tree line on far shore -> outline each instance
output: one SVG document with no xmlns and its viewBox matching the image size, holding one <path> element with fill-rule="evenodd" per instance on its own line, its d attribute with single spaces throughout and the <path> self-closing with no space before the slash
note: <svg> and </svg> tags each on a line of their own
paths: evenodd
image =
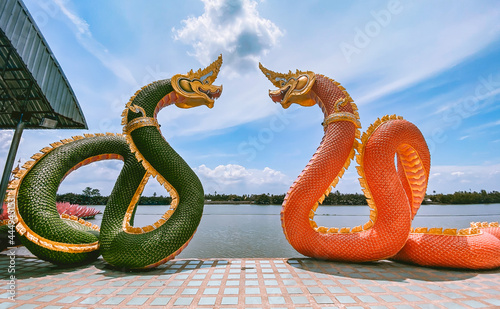
<svg viewBox="0 0 500 309">
<path fill-rule="evenodd" d="M 56 201 L 59 202 L 68 202 L 72 204 L 85 205 L 106 205 L 109 197 L 101 195 L 99 189 L 94 189 L 90 187 L 86 187 L 81 194 L 71 193 L 57 194 Z M 171 197 L 157 196 L 155 192 L 151 197 L 141 196 L 139 202 L 140 205 L 169 205 L 172 201 Z"/>
<path fill-rule="evenodd" d="M 473 192 L 459 191 L 452 194 L 439 194 L 427 195 L 433 202 L 440 204 L 472 204 L 495 203 L 500 203 L 500 192 L 496 191 L 488 192 L 486 190 L 482 190 L 479 192 Z"/>
<path fill-rule="evenodd" d="M 450 194 L 437 194 L 435 193 L 426 195 L 423 204 L 471 204 L 494 203 L 500 203 L 500 192 L 496 191 L 489 192 L 482 190 L 479 192 L 471 192 L 461 191 Z M 216 192 L 212 194 L 205 194 L 205 199 L 207 203 L 247 204 L 268 205 L 281 205 L 285 197 L 285 194 L 274 195 L 269 193 L 265 194 L 246 194 L 242 195 L 230 194 L 220 194 Z M 57 194 L 57 202 L 68 202 L 72 204 L 87 205 L 105 205 L 108 200 L 108 196 L 102 196 L 99 190 L 88 187 L 79 194 L 73 193 Z M 350 194 L 346 194 L 336 191 L 329 194 L 324 200 L 322 205 L 367 205 L 366 199 L 363 194 L 356 193 Z M 167 205 L 171 203 L 171 197 L 157 196 L 155 192 L 152 196 L 140 196 L 139 205 Z"/>
</svg>

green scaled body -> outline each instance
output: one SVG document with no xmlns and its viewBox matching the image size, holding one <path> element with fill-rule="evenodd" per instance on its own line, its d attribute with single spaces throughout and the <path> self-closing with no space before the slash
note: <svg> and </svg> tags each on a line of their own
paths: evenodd
<svg viewBox="0 0 500 309">
<path fill-rule="evenodd" d="M 18 228 L 22 244 L 39 258 L 57 264 L 75 264 L 88 262 L 94 260 L 101 254 L 110 265 L 126 269 L 137 269 L 157 266 L 178 254 L 194 234 L 202 216 L 204 199 L 203 188 L 198 178 L 188 165 L 169 145 L 155 126 L 144 126 L 131 131 L 127 137 L 112 134 L 75 139 L 47 150 L 19 177 L 18 183 L 14 183 L 8 199 L 9 203 L 15 203 L 18 216 L 29 230 Z M 111 194 L 103 215 L 100 231 L 72 220 L 61 218 L 56 209 L 56 195 L 59 185 L 66 175 L 76 165 L 87 159 L 102 155 L 108 156 L 112 153 L 123 158 L 124 165 Z M 161 175 L 178 193 L 178 206 L 168 220 L 155 229 L 138 233 L 131 233 L 124 228 L 124 218 L 131 203 L 142 191 L 141 183 L 151 175 Z M 155 109 L 160 100 L 172 91 L 170 80 L 162 80 L 151 84 L 140 90 L 127 106 L 134 105 L 143 108 L 148 117 L 153 118 Z M 82 245 L 98 243 L 97 249 L 86 252 L 68 252 L 56 247 L 41 246 L 42 242 L 59 245 L 70 244 Z M 129 110 L 126 118 L 130 120 L 144 115 Z M 141 157 L 141 163 L 137 159 L 139 152 Z"/>
<path fill-rule="evenodd" d="M 204 192 L 200 181 L 196 175 L 183 159 L 170 146 L 155 126 L 144 126 L 131 132 L 129 136 L 137 150 L 149 164 L 145 164 L 153 175 L 156 173 L 164 178 L 178 193 L 179 204 L 171 217 L 159 227 L 147 233 L 131 234 L 124 231 L 122 227 L 124 211 L 116 207 L 106 208 L 101 226 L 101 253 L 107 262 L 118 267 L 133 268 L 151 267 L 174 256 L 179 249 L 186 245 L 196 230 L 202 216 L 204 201 Z M 146 112 L 145 116 L 153 118 L 156 105 L 164 96 L 172 91 L 169 79 L 150 84 L 141 90 L 130 103 L 141 108 Z M 144 115 L 128 110 L 127 122 Z"/>
<path fill-rule="evenodd" d="M 57 211 L 56 204 L 56 195 L 59 185 L 65 176 L 74 166 L 88 158 L 106 154 L 116 154 L 124 157 L 124 166 L 113 191 L 118 191 L 123 203 L 127 203 L 126 198 L 133 195 L 135 191 L 132 187 L 137 177 L 142 177 L 145 173 L 144 167 L 135 160 L 135 156 L 131 153 L 124 137 L 114 136 L 99 136 L 75 140 L 54 149 L 38 160 L 23 178 L 19 186 L 17 197 L 17 204 L 18 214 L 29 228 L 39 236 L 51 241 L 66 244 L 86 244 L 98 242 L 99 238 L 99 232 L 72 220 L 62 219 Z M 99 255 L 99 250 L 82 253 L 68 253 L 56 248 L 52 249 L 41 246 L 29 239 L 24 235 L 20 237 L 23 245 L 39 258 L 58 264 L 68 264 L 81 263 L 96 259 Z"/>
<path fill-rule="evenodd" d="M 126 105 L 123 115 L 124 135 L 111 133 L 80 136 L 54 143 L 32 156 L 34 160 L 26 162 L 21 170 L 17 171 L 9 185 L 7 200 L 9 212 L 15 211 L 16 230 L 22 243 L 37 257 L 58 264 L 68 265 L 88 262 L 96 259 L 101 254 L 108 263 L 120 269 L 138 269 L 155 267 L 176 256 L 188 243 L 198 227 L 203 212 L 204 194 L 200 180 L 188 165 L 170 146 L 161 135 L 156 115 L 161 108 L 173 104 L 181 108 L 190 108 L 204 105 L 211 108 L 222 91 L 222 86 L 213 85 L 222 64 L 222 55 L 205 69 L 174 75 L 171 80 L 162 80 L 149 84 L 137 92 Z M 104 159 L 122 159 L 124 164 L 109 198 L 104 212 L 100 230 L 97 226 L 76 217 L 59 215 L 56 206 L 56 195 L 59 185 L 70 172 L 86 164 Z M 170 209 L 154 224 L 143 227 L 132 226 L 139 198 L 149 177 L 155 177 L 173 197 Z M 0 233 L 5 233 L 6 227 L 0 227 Z"/>
</svg>

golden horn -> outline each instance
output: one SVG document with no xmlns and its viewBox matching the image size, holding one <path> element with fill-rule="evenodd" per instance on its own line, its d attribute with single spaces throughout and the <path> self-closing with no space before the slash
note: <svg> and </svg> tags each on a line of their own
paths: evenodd
<svg viewBox="0 0 500 309">
<path fill-rule="evenodd" d="M 286 82 L 285 74 L 275 72 L 270 70 L 266 68 L 259 62 L 259 67 L 260 69 L 266 77 L 270 80 L 272 84 L 278 88 L 279 88 L 283 85 L 281 85 L 281 81 L 285 80 Z"/>
<path fill-rule="evenodd" d="M 311 78 L 313 78 L 314 73 L 310 71 L 301 71 L 297 69 L 295 73 L 294 74 L 291 70 L 287 73 L 278 73 L 270 70 L 266 68 L 259 62 L 259 67 L 264 74 L 277 88 L 281 88 L 283 86 L 282 82 L 283 82 L 287 83 L 290 78 L 296 78 L 301 75 L 305 74 L 310 75 Z"/>
<path fill-rule="evenodd" d="M 193 78 L 198 78 L 203 80 L 204 81 L 206 80 L 211 84 L 216 80 L 222 64 L 222 55 L 218 55 L 220 56 L 212 63 L 204 69 L 200 69 L 195 73 L 193 75 L 192 71 L 188 73 L 188 75 L 192 75 Z"/>
</svg>

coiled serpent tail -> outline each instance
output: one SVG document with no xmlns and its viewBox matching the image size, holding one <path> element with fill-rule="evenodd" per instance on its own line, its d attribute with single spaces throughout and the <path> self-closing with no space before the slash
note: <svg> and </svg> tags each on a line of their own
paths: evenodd
<svg viewBox="0 0 500 309">
<path fill-rule="evenodd" d="M 325 116 L 323 124 L 325 132 L 321 144 L 303 171 L 290 188 L 284 200 L 281 215 L 283 229 L 287 239 L 296 250 L 305 255 L 313 257 L 334 260 L 360 262 L 391 258 L 420 265 L 477 269 L 500 268 L 500 229 L 497 223 L 474 223 L 472 227 L 460 230 L 435 228 L 431 229 L 421 228 L 411 229 L 411 223 L 424 198 L 430 170 L 430 156 L 425 140 L 416 126 L 395 115 L 376 120 L 361 137 L 359 117 L 356 106 L 347 92 L 340 84 L 324 76 L 309 71 L 283 74 L 271 71 L 260 65 L 261 70 L 278 89 L 269 93 L 272 100 L 287 108 L 293 103 L 308 106 L 319 105 Z M 336 185 L 355 155 L 355 151 L 359 152 L 356 157 L 360 183 L 370 208 L 370 220 L 364 224 L 353 228 L 336 228 L 318 227 L 314 219 L 316 209 Z M 397 156 L 397 168 L 393 162 Z"/>
<path fill-rule="evenodd" d="M 174 257 L 186 246 L 193 235 L 201 219 L 204 200 L 203 188 L 197 176 L 181 157 L 170 147 L 161 134 L 155 117 L 161 108 L 173 104 L 184 109 L 204 105 L 211 108 L 221 93 L 222 87 L 212 85 L 218 74 L 222 61 L 221 57 L 205 69 L 183 75 L 175 75 L 172 79 L 154 82 L 142 88 L 129 101 L 123 114 L 124 134 L 85 134 L 85 137 L 77 136 L 54 143 L 33 156 L 34 161 L 27 161 L 10 184 L 7 200 L 9 208 L 15 208 L 16 229 L 23 244 L 37 257 L 58 264 L 84 263 L 96 259 L 100 253 L 109 264 L 120 268 L 133 269 L 154 267 Z M 84 165 L 104 159 L 122 159 L 124 164 L 107 203 L 100 228 L 83 220 L 59 215 L 56 208 L 56 195 L 59 184 L 72 171 Z M 172 198 L 170 209 L 156 223 L 141 228 L 133 226 L 133 219 L 139 198 L 150 176 L 155 177 L 169 192 Z"/>
</svg>

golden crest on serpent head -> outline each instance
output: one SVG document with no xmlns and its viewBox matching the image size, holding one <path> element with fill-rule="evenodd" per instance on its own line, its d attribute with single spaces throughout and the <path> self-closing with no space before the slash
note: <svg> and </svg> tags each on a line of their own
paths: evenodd
<svg viewBox="0 0 500 309">
<path fill-rule="evenodd" d="M 214 106 L 214 100 L 220 97 L 222 90 L 222 86 L 211 85 L 216 79 L 222 64 L 222 55 L 219 55 L 218 59 L 204 69 L 200 69 L 195 72 L 192 70 L 185 74 L 179 74 L 172 76 L 171 83 L 176 93 L 183 98 L 174 104 L 179 107 L 184 108 L 188 108 L 205 105 L 211 108 Z"/>
<path fill-rule="evenodd" d="M 315 81 L 315 73 L 308 71 L 302 71 L 296 70 L 295 74 L 290 71 L 286 74 L 274 72 L 266 68 L 259 62 L 259 67 L 264 74 L 278 89 L 269 91 L 269 95 L 274 102 L 279 102 L 286 110 L 293 102 L 305 106 L 312 106 L 316 104 L 316 101 L 310 96 L 310 91 Z"/>
</svg>

